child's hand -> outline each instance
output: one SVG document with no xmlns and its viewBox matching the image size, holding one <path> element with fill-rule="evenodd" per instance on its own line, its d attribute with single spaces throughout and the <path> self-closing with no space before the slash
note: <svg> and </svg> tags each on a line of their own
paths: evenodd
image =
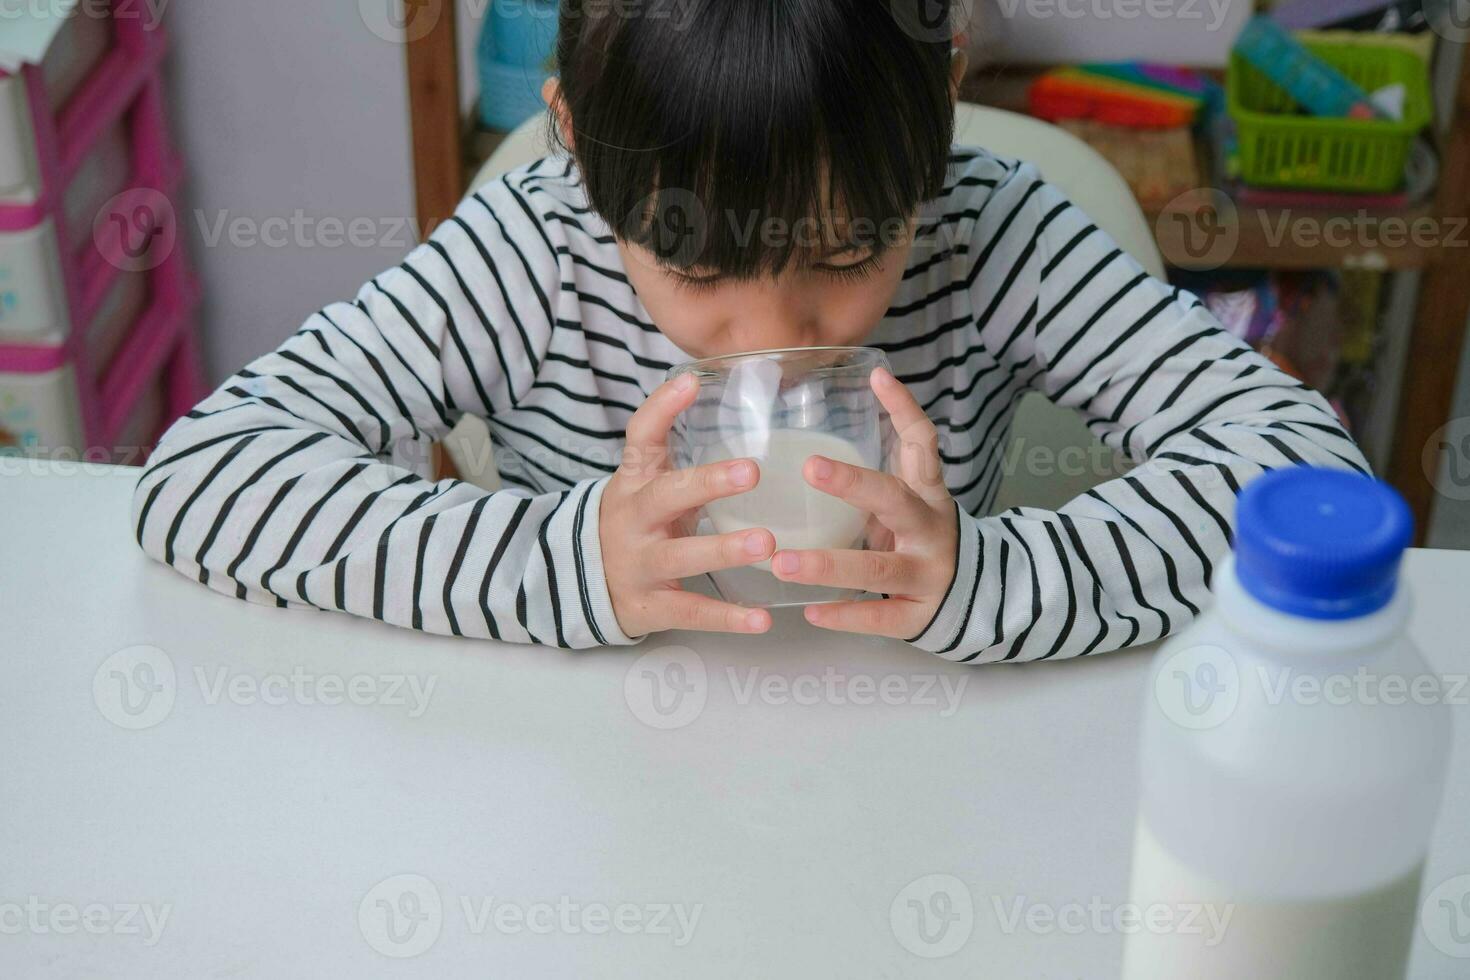
<svg viewBox="0 0 1470 980">
<path fill-rule="evenodd" d="M 724 535 L 686 536 L 680 525 L 686 516 L 711 501 L 743 493 L 756 485 L 761 475 L 754 460 L 736 460 L 680 471 L 670 469 L 666 440 L 677 416 L 694 402 L 699 385 L 692 375 L 662 385 L 629 420 L 623 462 L 604 490 L 600 510 L 600 539 L 607 585 L 619 627 L 630 637 L 671 629 L 763 634 L 772 623 L 767 611 L 747 609 L 681 590 L 680 580 L 718 570 L 746 566 L 770 558 L 776 547 L 770 530 L 754 529 Z"/>
<path fill-rule="evenodd" d="M 943 481 L 936 428 L 909 391 L 888 370 L 878 369 L 871 378 L 872 388 L 890 415 L 900 439 L 900 474 L 892 476 L 814 455 L 803 472 L 810 486 L 839 498 L 872 515 L 870 542 L 884 550 L 781 550 L 771 563 L 777 578 L 791 582 L 861 590 L 886 596 L 881 600 L 809 606 L 804 612 L 809 623 L 827 629 L 910 639 L 924 632 L 943 602 L 953 580 L 958 546 L 957 508 Z"/>
</svg>

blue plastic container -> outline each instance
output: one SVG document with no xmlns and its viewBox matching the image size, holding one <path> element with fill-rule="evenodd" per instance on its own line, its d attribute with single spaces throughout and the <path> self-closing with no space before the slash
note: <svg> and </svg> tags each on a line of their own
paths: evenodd
<svg viewBox="0 0 1470 980">
<path fill-rule="evenodd" d="M 560 3 L 556 0 L 497 0 L 491 5 L 482 37 L 482 56 L 502 65 L 526 68 L 549 72 L 557 34 Z"/>
<path fill-rule="evenodd" d="M 546 109 L 541 94 L 544 83 L 552 74 L 559 10 L 559 0 L 496 0 L 491 6 L 481 34 L 478 55 L 481 92 L 478 111 L 482 123 L 492 129 L 508 132 Z"/>
</svg>

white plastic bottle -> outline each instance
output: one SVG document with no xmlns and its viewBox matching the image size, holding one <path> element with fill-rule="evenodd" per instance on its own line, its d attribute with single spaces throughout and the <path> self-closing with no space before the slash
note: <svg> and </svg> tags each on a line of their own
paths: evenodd
<svg viewBox="0 0 1470 980">
<path fill-rule="evenodd" d="M 1410 597 L 1396 575 L 1413 526 L 1407 507 L 1394 491 L 1378 481 L 1336 471 L 1297 467 L 1272 472 L 1247 487 L 1238 501 L 1236 552 L 1216 568 L 1214 607 L 1158 651 L 1150 677 L 1141 758 L 1142 791 L 1132 871 L 1131 902 L 1140 908 L 1141 926 L 1126 937 L 1124 980 L 1268 980 L 1386 980 L 1403 976 L 1414 926 L 1422 868 L 1443 789 L 1451 741 L 1450 716 L 1441 685 L 1405 632 Z"/>
</svg>

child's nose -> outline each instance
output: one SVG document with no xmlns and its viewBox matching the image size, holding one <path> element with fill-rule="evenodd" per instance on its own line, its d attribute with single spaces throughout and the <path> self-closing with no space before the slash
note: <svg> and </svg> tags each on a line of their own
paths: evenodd
<svg viewBox="0 0 1470 980">
<path fill-rule="evenodd" d="M 757 301 L 749 303 L 738 315 L 746 322 L 747 329 L 741 332 L 748 338 L 752 350 L 815 346 L 822 343 L 820 311 L 807 302 L 798 292 L 777 288 L 764 291 Z"/>
<path fill-rule="evenodd" d="M 763 321 L 755 325 L 756 329 L 744 333 L 745 340 L 742 345 L 749 350 L 764 350 L 824 346 L 820 332 L 814 326 L 798 321 L 775 323 L 768 321 Z"/>
</svg>

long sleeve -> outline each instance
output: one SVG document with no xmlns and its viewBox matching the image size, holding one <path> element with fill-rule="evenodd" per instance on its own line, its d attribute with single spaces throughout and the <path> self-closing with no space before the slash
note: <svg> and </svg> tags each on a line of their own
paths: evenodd
<svg viewBox="0 0 1470 980">
<path fill-rule="evenodd" d="M 464 482 L 430 480 L 430 447 L 467 411 L 489 417 L 513 409 L 532 386 L 549 347 L 554 321 L 551 303 L 560 282 L 558 259 L 518 194 L 502 181 L 467 199 L 452 218 L 400 265 L 365 285 L 355 301 L 325 307 L 279 348 L 243 369 L 166 433 L 138 483 L 132 511 L 136 538 L 148 554 L 217 591 L 254 602 L 337 610 L 436 633 L 575 647 L 629 643 L 613 616 L 601 562 L 598 509 L 606 478 L 584 480 L 561 492 L 539 494 L 519 488 L 489 493 Z"/>
<path fill-rule="evenodd" d="M 1279 466 L 1309 464 L 1367 471 L 1367 463 L 1324 399 L 1225 332 L 1198 299 L 1154 279 L 1029 166 L 1023 164 L 997 193 L 996 207 L 1014 218 L 1002 232 L 1011 290 L 1003 301 L 1027 307 L 1015 324 L 980 325 L 978 343 L 1026 386 L 1081 414 L 1101 442 L 1139 464 L 1127 474 L 1104 483 L 1054 512 L 1019 507 L 991 518 L 960 513 L 960 554 L 951 591 L 917 646 L 951 660 L 979 663 L 1073 657 L 1152 641 L 1185 625 L 1204 606 L 1218 561 L 1231 547 L 1235 495 L 1252 477 Z"/>
</svg>

